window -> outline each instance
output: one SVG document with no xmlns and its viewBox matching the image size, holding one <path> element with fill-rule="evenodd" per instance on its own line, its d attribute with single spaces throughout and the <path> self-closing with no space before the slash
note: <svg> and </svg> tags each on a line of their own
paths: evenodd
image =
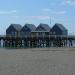
<svg viewBox="0 0 75 75">
<path fill-rule="evenodd" d="M 52 34 L 52 32 L 49 33 Z"/>
<path fill-rule="evenodd" d="M 45 32 L 45 35 L 49 35 L 49 32 Z"/>
<path fill-rule="evenodd" d="M 12 32 L 12 36 L 13 36 L 17 35 L 17 32 Z"/>
<path fill-rule="evenodd" d="M 55 34 L 55 32 L 52 33 Z"/>
</svg>

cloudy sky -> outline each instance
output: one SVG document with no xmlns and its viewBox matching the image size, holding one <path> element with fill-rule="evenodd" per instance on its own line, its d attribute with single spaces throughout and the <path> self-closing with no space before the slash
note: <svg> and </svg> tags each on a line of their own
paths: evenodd
<svg viewBox="0 0 75 75">
<path fill-rule="evenodd" d="M 61 23 L 69 30 L 69 34 L 75 34 L 75 0 L 0 0 L 0 34 L 5 34 L 5 31 L 8 26 L 12 23 L 21 24 L 22 26 L 26 23 L 31 23 L 36 25 L 36 26 L 40 23 L 45 23 L 49 24 L 50 28 L 51 27 L 56 23 Z M 50 23 L 51 20 L 51 25 Z"/>
</svg>

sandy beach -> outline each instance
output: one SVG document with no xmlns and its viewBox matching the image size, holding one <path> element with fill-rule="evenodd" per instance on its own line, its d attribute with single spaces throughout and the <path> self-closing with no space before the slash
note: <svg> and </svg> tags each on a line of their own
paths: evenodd
<svg viewBox="0 0 75 75">
<path fill-rule="evenodd" d="M 42 48 L 26 49 L 4 49 L 0 48 L 0 75 L 75 75 L 75 48 Z"/>
</svg>

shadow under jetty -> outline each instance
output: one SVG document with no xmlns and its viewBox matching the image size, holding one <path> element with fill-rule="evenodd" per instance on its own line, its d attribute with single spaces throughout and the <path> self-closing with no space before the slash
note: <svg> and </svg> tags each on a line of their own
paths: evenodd
<svg viewBox="0 0 75 75">
<path fill-rule="evenodd" d="M 25 38 L 21 37 L 0 37 L 0 47 L 5 48 L 43 48 L 50 47 L 48 48 L 53 47 L 74 47 L 75 45 L 75 37 L 73 36 L 48 36 L 44 37 L 46 36 L 42 37 L 38 37 L 34 36 L 36 37 L 23 37 Z"/>
</svg>

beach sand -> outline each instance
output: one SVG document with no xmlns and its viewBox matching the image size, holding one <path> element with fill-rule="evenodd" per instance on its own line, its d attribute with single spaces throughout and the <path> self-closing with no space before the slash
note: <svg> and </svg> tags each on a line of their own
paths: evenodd
<svg viewBox="0 0 75 75">
<path fill-rule="evenodd" d="M 33 49 L 0 49 L 0 75 L 75 75 L 75 48 L 35 48 Z"/>
</svg>

